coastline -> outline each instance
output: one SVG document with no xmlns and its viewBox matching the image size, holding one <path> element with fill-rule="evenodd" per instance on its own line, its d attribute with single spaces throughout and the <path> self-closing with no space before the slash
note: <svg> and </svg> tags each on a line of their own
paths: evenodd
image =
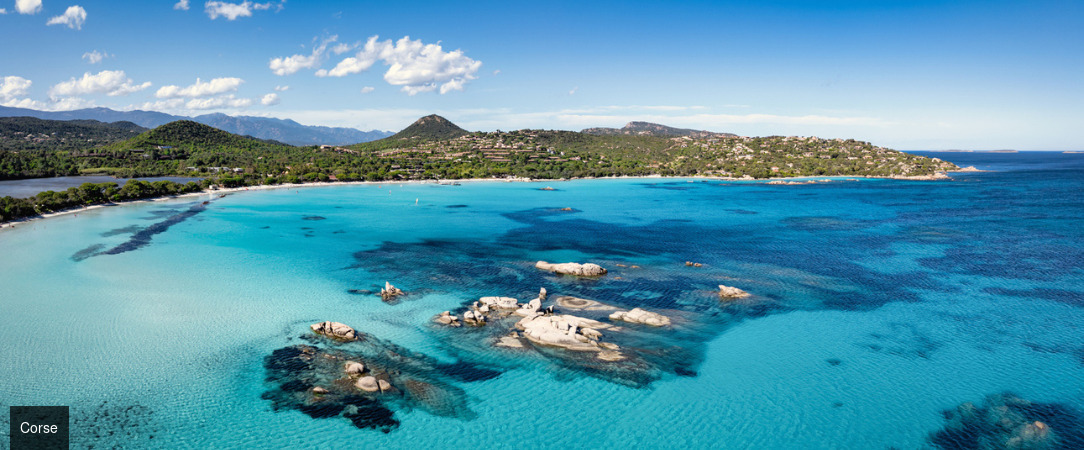
<svg viewBox="0 0 1084 450">
<path fill-rule="evenodd" d="M 260 191 L 265 190 L 360 185 L 407 184 L 432 184 L 450 182 L 456 183 L 495 182 L 544 183 L 578 180 L 633 179 L 685 179 L 727 181 L 739 181 L 778 185 L 795 184 L 806 184 L 863 179 L 883 179 L 907 181 L 929 181 L 952 180 L 945 172 L 939 172 L 932 175 L 912 176 L 845 176 L 833 175 L 802 177 L 780 177 L 760 179 L 711 176 L 688 176 L 674 177 L 658 175 L 599 177 L 576 177 L 565 179 L 538 179 L 516 178 L 499 179 L 493 178 L 479 178 L 448 180 L 355 181 L 313 182 L 290 184 L 265 185 L 230 188 L 206 189 L 199 192 L 129 201 L 100 204 L 67 209 L 0 223 L 0 232 L 36 221 L 103 208 L 150 202 L 156 202 L 218 194 L 227 194 L 248 191 Z M 962 169 L 954 172 L 962 172 L 979 171 Z"/>
</svg>

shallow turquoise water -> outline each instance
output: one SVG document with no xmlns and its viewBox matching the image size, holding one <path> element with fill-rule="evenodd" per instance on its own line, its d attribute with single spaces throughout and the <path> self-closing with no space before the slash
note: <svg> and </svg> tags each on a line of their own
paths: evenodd
<svg viewBox="0 0 1084 450">
<path fill-rule="evenodd" d="M 918 448 L 946 423 L 942 411 L 1006 390 L 1031 400 L 1084 411 L 1084 203 L 1084 156 L 1059 154 L 953 155 L 943 158 L 1000 171 L 958 175 L 955 182 L 850 181 L 794 186 L 659 179 L 600 180 L 551 183 L 465 183 L 461 186 L 414 185 L 344 186 L 238 193 L 200 205 L 209 197 L 108 208 L 29 223 L 0 234 L 0 405 L 71 404 L 75 444 L 176 447 L 483 447 Z M 466 394 L 469 413 L 443 418 L 418 409 L 393 408 L 400 425 L 388 433 L 358 428 L 342 417 L 315 419 L 295 410 L 272 410 L 264 359 L 277 349 L 300 343 L 310 323 L 332 319 L 443 363 L 468 362 L 500 373 L 494 378 L 453 383 Z M 645 376 L 630 379 L 537 354 L 493 348 L 466 333 L 431 325 L 433 315 L 491 294 L 530 300 L 541 286 L 555 295 L 573 295 L 631 308 L 637 305 L 681 319 L 672 329 L 652 334 L 665 350 Z M 539 260 L 598 262 L 612 271 L 598 282 L 554 277 L 531 267 Z M 721 303 L 711 292 L 717 284 L 737 285 L 755 296 L 739 306 Z M 393 306 L 356 290 L 378 290 L 386 279 L 412 294 Z M 146 246 L 118 247 L 150 226 Z"/>
</svg>

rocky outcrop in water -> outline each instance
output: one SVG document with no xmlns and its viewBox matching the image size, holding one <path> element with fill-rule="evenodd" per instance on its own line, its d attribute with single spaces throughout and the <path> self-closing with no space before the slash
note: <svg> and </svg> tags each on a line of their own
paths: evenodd
<svg viewBox="0 0 1084 450">
<path fill-rule="evenodd" d="M 742 298 L 750 296 L 749 293 L 739 288 L 722 285 L 719 285 L 719 294 L 721 298 L 727 299 L 738 298 Z"/>
<path fill-rule="evenodd" d="M 946 425 L 942 430 L 932 434 L 929 439 L 932 444 L 943 449 L 1057 449 L 1084 448 L 1084 417 L 1078 412 L 1064 405 L 1033 402 L 1008 393 L 987 396 L 980 406 L 967 401 L 953 410 L 945 411 Z"/>
<path fill-rule="evenodd" d="M 545 261 L 538 261 L 535 266 L 536 268 L 564 275 L 569 275 L 585 277 L 598 277 L 606 274 L 607 270 L 596 264 L 590 263 L 583 264 L 570 262 L 568 263 L 549 263 Z"/>
<path fill-rule="evenodd" d="M 314 332 L 335 339 L 348 341 L 356 339 L 356 331 L 352 328 L 344 324 L 336 322 L 325 321 L 325 322 L 312 324 L 310 327 Z"/>
<path fill-rule="evenodd" d="M 301 336 L 311 343 L 288 346 L 275 351 L 263 361 L 270 387 L 261 397 L 271 402 L 273 410 L 297 410 L 315 419 L 341 418 L 348 420 L 357 427 L 391 432 L 399 425 L 396 410 L 420 410 L 434 415 L 470 419 L 475 416 L 467 404 L 467 397 L 463 390 L 453 385 L 454 381 L 470 382 L 491 379 L 500 373 L 464 362 L 443 364 L 429 357 L 354 330 L 354 338 L 350 340 L 340 339 L 347 334 L 334 332 L 347 326 L 334 322 L 325 322 L 313 325 L 313 329 L 330 329 L 331 333 Z"/>
<path fill-rule="evenodd" d="M 629 311 L 617 311 L 609 315 L 610 320 L 619 320 L 632 323 L 643 324 L 658 327 L 670 325 L 671 321 L 668 317 L 652 312 L 646 311 L 640 308 L 635 308 Z"/>
<path fill-rule="evenodd" d="M 381 289 L 380 295 L 384 301 L 389 301 L 394 299 L 399 296 L 404 295 L 404 291 L 392 285 L 386 281 L 385 287 Z"/>
</svg>

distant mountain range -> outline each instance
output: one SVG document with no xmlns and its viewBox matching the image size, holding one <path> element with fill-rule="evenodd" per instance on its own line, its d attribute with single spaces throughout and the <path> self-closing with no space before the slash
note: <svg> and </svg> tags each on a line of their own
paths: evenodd
<svg viewBox="0 0 1084 450">
<path fill-rule="evenodd" d="M 208 125 L 235 134 L 252 136 L 258 138 L 283 142 L 293 145 L 346 145 L 375 140 L 390 136 L 392 132 L 375 130 L 363 131 L 351 128 L 314 126 L 302 125 L 292 120 L 249 116 L 229 116 L 221 113 L 202 115 L 194 117 L 177 116 L 159 112 L 138 110 L 130 111 L 118 111 L 102 107 L 67 111 L 51 112 L 0 106 L 0 117 L 31 117 L 50 120 L 94 120 L 107 123 L 124 121 L 133 123 L 146 128 L 154 128 L 170 122 L 181 120 L 190 120 Z"/>
<path fill-rule="evenodd" d="M 628 123 L 622 128 L 588 128 L 581 131 L 582 133 L 602 136 L 611 135 L 629 135 L 652 136 L 669 136 L 680 137 L 685 136 L 697 138 L 714 137 L 736 137 L 737 135 L 730 133 L 722 133 L 700 130 L 676 128 L 648 122 L 633 121 Z"/>
</svg>

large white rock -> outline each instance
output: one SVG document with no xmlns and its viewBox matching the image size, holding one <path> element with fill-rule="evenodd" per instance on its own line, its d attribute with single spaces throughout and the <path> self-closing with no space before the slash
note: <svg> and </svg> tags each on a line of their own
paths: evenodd
<svg viewBox="0 0 1084 450">
<path fill-rule="evenodd" d="M 363 373 L 366 367 L 361 363 L 355 362 L 350 361 L 345 364 L 345 372 L 349 375 L 359 375 Z"/>
<path fill-rule="evenodd" d="M 632 323 L 644 324 L 656 327 L 670 325 L 670 318 L 653 312 L 646 311 L 640 308 L 635 308 L 630 311 L 618 311 L 613 313 L 609 316 L 611 320 L 620 320 Z"/>
<path fill-rule="evenodd" d="M 355 384 L 357 388 L 367 392 L 376 392 L 380 390 L 380 387 L 376 378 L 372 376 L 360 377 Z"/>
<path fill-rule="evenodd" d="M 750 294 L 745 291 L 738 288 L 723 285 L 719 285 L 720 290 L 719 295 L 724 298 L 741 298 L 750 296 Z"/>
<path fill-rule="evenodd" d="M 320 323 L 313 324 L 309 327 L 315 332 L 332 338 L 343 340 L 356 340 L 356 333 L 354 329 L 344 324 L 336 322 L 325 321 Z"/>
<path fill-rule="evenodd" d="M 522 306 L 514 312 L 517 315 L 522 316 L 526 316 L 531 314 L 538 313 L 541 308 L 541 300 L 537 298 L 532 300 L 526 304 Z"/>
<path fill-rule="evenodd" d="M 536 268 L 560 274 L 577 276 L 594 277 L 605 275 L 608 271 L 597 264 L 589 263 L 583 264 L 570 262 L 568 263 L 549 263 L 545 261 L 537 261 Z"/>
<path fill-rule="evenodd" d="M 568 315 L 552 316 L 531 315 L 520 320 L 515 326 L 523 330 L 523 336 L 535 344 L 554 346 L 577 351 L 599 351 L 598 343 L 577 332 L 581 323 L 598 323 L 595 321 Z"/>
<path fill-rule="evenodd" d="M 479 301 L 481 304 L 490 308 L 505 309 L 517 309 L 519 306 L 517 299 L 508 297 L 482 297 Z"/>
</svg>

